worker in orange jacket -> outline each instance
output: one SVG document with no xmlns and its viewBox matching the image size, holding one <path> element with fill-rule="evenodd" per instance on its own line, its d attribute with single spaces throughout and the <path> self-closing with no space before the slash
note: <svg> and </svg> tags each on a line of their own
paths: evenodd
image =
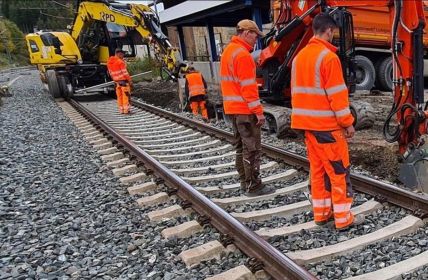
<svg viewBox="0 0 428 280">
<path fill-rule="evenodd" d="M 310 167 L 310 185 L 315 224 L 322 225 L 334 218 L 336 228 L 345 229 L 354 223 L 358 224 L 364 221 L 364 216 L 359 215 L 355 217 L 350 210 L 353 200 L 353 193 L 350 178 L 350 165 L 348 147 L 346 138 L 352 138 L 355 132 L 353 125 L 354 119 L 349 109 L 348 90 L 344 81 L 340 59 L 336 54 L 336 48 L 331 44 L 336 26 L 334 19 L 326 13 L 321 13 L 314 18 L 312 25 L 314 36 L 293 60 L 291 80 L 292 108 L 291 128 L 305 131 L 305 139 Z"/>
<path fill-rule="evenodd" d="M 222 53 L 220 64 L 220 71 L 221 89 L 223 100 L 224 113 L 229 116 L 233 126 L 234 136 L 234 145 L 236 149 L 236 167 L 240 177 L 241 187 L 245 192 L 246 195 L 259 195 L 274 192 L 273 188 L 264 187 L 259 176 L 260 170 L 261 142 L 261 126 L 265 123 L 265 118 L 263 114 L 263 108 L 260 102 L 256 77 L 256 65 L 250 53 L 257 40 L 258 37 L 263 35 L 254 21 L 248 20 L 241 20 L 237 25 L 237 34 L 232 37 L 231 41 Z"/>
<path fill-rule="evenodd" d="M 206 105 L 206 91 L 207 85 L 201 73 L 195 70 L 194 66 L 190 66 L 187 71 L 189 72 L 185 76 L 186 79 L 185 84 L 185 93 L 189 100 L 193 115 L 197 116 L 200 110 L 204 121 L 208 121 L 208 115 Z"/>
<path fill-rule="evenodd" d="M 129 103 L 130 93 L 131 95 L 132 80 L 127 70 L 126 63 L 123 58 L 125 53 L 122 49 L 118 48 L 115 51 L 115 56 L 110 57 L 107 62 L 107 67 L 110 75 L 112 79 L 115 83 L 116 89 L 117 103 L 119 108 L 119 112 L 123 114 L 128 114 L 130 106 Z"/>
</svg>

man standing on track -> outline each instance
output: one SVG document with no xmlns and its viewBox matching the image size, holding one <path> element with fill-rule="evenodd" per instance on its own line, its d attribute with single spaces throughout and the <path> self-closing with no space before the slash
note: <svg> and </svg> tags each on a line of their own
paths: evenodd
<svg viewBox="0 0 428 280">
<path fill-rule="evenodd" d="M 237 25 L 237 34 L 232 37 L 231 41 L 225 49 L 221 57 L 220 68 L 221 92 L 222 90 L 224 112 L 232 120 L 235 141 L 234 142 L 236 150 L 236 167 L 240 177 L 241 187 L 245 192 L 246 195 L 260 195 L 274 192 L 273 188 L 264 187 L 259 176 L 260 170 L 261 142 L 261 127 L 265 121 L 263 113 L 263 108 L 260 102 L 256 77 L 256 66 L 250 52 L 257 41 L 258 37 L 263 35 L 255 22 L 247 19 L 240 21 Z"/>
<path fill-rule="evenodd" d="M 354 224 L 360 224 L 365 220 L 363 215 L 354 216 L 350 210 L 353 200 L 353 193 L 350 178 L 350 167 L 348 147 L 346 138 L 352 138 L 355 132 L 353 125 L 354 119 L 349 109 L 348 90 L 343 78 L 343 74 L 340 60 L 336 53 L 336 48 L 331 44 L 336 26 L 334 19 L 328 14 L 322 13 L 315 17 L 312 25 L 314 36 L 293 60 L 291 80 L 292 105 L 291 128 L 305 131 L 305 140 L 310 166 L 310 184 L 315 224 L 323 225 L 334 218 L 336 229 L 344 229 Z"/>
<path fill-rule="evenodd" d="M 190 66 L 187 71 L 189 72 L 185 76 L 186 80 L 185 85 L 185 95 L 189 97 L 190 106 L 192 110 L 193 115 L 197 116 L 200 110 L 204 121 L 208 123 L 208 115 L 206 105 L 206 91 L 207 85 L 201 73 L 197 71 L 193 66 Z"/>
<path fill-rule="evenodd" d="M 116 86 L 116 90 L 117 102 L 119 108 L 119 112 L 123 114 L 128 114 L 130 105 L 129 104 L 129 100 L 131 92 L 132 80 L 127 70 L 126 63 L 123 58 L 125 53 L 122 49 L 118 48 L 115 51 L 115 56 L 112 56 L 108 59 L 107 66 L 109 73 Z"/>
</svg>

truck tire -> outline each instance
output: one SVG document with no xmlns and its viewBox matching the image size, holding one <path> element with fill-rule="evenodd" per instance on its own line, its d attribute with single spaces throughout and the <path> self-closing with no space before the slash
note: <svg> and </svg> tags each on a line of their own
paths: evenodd
<svg viewBox="0 0 428 280">
<path fill-rule="evenodd" d="M 53 70 L 47 70 L 46 73 L 46 75 L 48 87 L 49 92 L 53 98 L 60 98 L 61 96 L 61 89 L 57 79 L 56 72 Z"/>
<path fill-rule="evenodd" d="M 356 66 L 357 67 L 356 72 L 356 76 L 357 80 L 356 85 L 356 90 L 370 90 L 373 88 L 375 80 L 375 69 L 373 63 L 366 57 L 361 55 L 357 55 L 355 58 Z"/>
<path fill-rule="evenodd" d="M 374 125 L 375 119 L 374 109 L 370 103 L 362 101 L 355 101 L 353 100 L 350 105 L 351 114 L 353 115 L 354 119 L 354 127 L 356 130 L 360 130 L 366 128 L 370 128 Z"/>
<path fill-rule="evenodd" d="M 69 99 L 74 95 L 74 92 L 72 87 L 69 81 L 68 77 L 64 76 L 65 75 L 61 75 L 57 77 L 58 82 L 60 87 L 61 93 L 64 98 L 68 100 Z"/>
<path fill-rule="evenodd" d="M 392 62 L 392 57 L 385 57 L 385 58 L 381 60 L 378 66 L 377 71 L 377 78 L 378 84 L 381 90 L 387 91 L 391 92 L 393 87 L 392 76 L 393 67 Z"/>
</svg>

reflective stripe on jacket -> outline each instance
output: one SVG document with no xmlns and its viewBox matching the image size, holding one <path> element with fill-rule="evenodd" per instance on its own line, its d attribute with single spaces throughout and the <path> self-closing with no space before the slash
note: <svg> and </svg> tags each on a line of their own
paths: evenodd
<svg viewBox="0 0 428 280">
<path fill-rule="evenodd" d="M 263 108 L 260 102 L 257 83 L 256 80 L 256 66 L 254 61 L 250 54 L 251 46 L 237 36 L 233 36 L 231 42 L 225 49 L 221 57 L 220 66 L 220 80 L 224 110 L 226 114 L 255 114 L 259 115 L 263 114 Z"/>
<path fill-rule="evenodd" d="M 126 80 L 130 81 L 132 79 L 131 78 L 126 68 L 126 62 L 118 57 L 116 56 L 112 56 L 108 59 L 107 64 L 107 68 L 111 77 L 113 81 L 122 81 Z"/>
<path fill-rule="evenodd" d="M 195 72 L 194 73 L 190 73 L 186 75 L 187 84 L 189 92 L 189 98 L 192 97 L 200 95 L 205 95 L 206 93 L 202 75 L 200 74 L 202 73 Z"/>
<path fill-rule="evenodd" d="M 341 63 L 338 57 L 335 53 L 337 49 L 333 45 L 326 41 L 316 38 L 312 38 L 309 42 L 297 55 L 293 61 L 291 79 L 292 106 L 291 127 L 295 129 L 322 131 L 329 131 L 344 128 L 351 126 L 354 120 L 349 108 L 348 94 L 348 90 L 343 78 Z"/>
</svg>

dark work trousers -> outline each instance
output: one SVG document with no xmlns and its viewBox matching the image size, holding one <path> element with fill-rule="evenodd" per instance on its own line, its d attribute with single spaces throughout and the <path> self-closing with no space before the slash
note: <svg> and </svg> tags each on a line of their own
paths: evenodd
<svg viewBox="0 0 428 280">
<path fill-rule="evenodd" d="M 247 191 L 251 192 L 260 189 L 262 186 L 261 179 L 259 178 L 260 170 L 261 144 L 261 130 L 260 126 L 256 126 L 257 118 L 255 115 L 229 115 L 233 125 L 234 137 L 234 144 L 236 151 L 236 167 L 240 177 L 241 187 Z"/>
</svg>

